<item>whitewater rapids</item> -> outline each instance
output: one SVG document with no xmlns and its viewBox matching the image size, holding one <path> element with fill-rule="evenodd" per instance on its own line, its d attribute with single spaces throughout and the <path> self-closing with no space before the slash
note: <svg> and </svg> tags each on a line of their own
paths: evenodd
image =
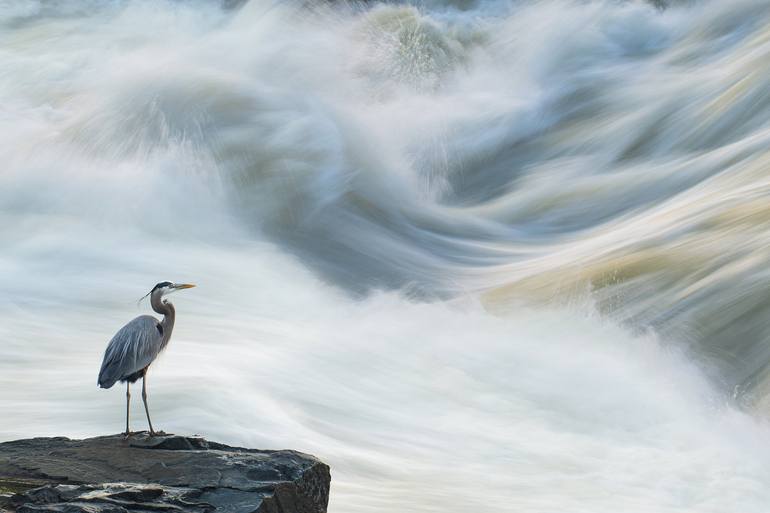
<svg viewBox="0 0 770 513">
<path fill-rule="evenodd" d="M 770 428 L 767 423 L 770 366 L 770 4 L 763 0 L 678 2 L 664 9 L 642 1 L 468 0 L 357 4 L 252 1 L 236 6 L 207 1 L 0 1 L 0 441 L 31 436 L 86 437 L 123 429 L 123 390 L 97 390 L 96 377 L 106 343 L 122 324 L 149 308 L 135 303 L 158 281 L 193 282 L 198 288 L 176 294 L 177 324 L 169 348 L 148 374 L 149 400 L 156 428 L 245 446 L 294 449 L 315 454 L 333 467 L 330 512 L 765 513 L 770 503 Z M 134 402 L 132 429 L 146 428 L 140 403 Z"/>
</svg>

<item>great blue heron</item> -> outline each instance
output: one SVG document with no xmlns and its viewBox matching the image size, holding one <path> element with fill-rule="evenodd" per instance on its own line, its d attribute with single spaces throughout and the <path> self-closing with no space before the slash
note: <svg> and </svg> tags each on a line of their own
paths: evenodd
<svg viewBox="0 0 770 513">
<path fill-rule="evenodd" d="M 126 436 L 130 436 L 129 423 L 130 385 L 142 377 L 142 397 L 151 435 L 155 434 L 152 425 L 147 404 L 146 382 L 145 380 L 148 367 L 165 348 L 171 336 L 175 321 L 175 308 L 168 300 L 162 300 L 163 296 L 175 291 L 195 287 L 191 284 L 175 284 L 167 281 L 159 283 L 148 293 L 153 310 L 163 316 L 161 322 L 151 315 L 142 315 L 132 320 L 117 332 L 108 344 L 98 378 L 98 385 L 103 388 L 111 388 L 117 381 L 126 382 Z"/>
</svg>

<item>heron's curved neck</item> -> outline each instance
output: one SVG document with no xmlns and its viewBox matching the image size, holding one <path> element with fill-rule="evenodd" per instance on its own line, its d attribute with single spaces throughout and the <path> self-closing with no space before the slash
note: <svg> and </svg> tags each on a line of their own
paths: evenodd
<svg viewBox="0 0 770 513">
<path fill-rule="evenodd" d="M 172 303 L 162 300 L 160 295 L 153 294 L 151 297 L 151 305 L 154 311 L 160 314 L 164 315 L 161 324 L 163 331 L 163 341 L 162 345 L 165 346 L 169 339 L 174 326 L 175 318 L 175 309 Z"/>
</svg>

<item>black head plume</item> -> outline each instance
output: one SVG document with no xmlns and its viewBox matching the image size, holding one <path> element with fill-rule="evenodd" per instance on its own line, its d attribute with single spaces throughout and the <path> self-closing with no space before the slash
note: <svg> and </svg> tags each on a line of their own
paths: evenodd
<svg viewBox="0 0 770 513">
<path fill-rule="evenodd" d="M 150 291 L 137 301 L 137 305 L 139 305 L 142 301 L 144 299 L 149 296 L 155 291 L 161 288 L 167 287 L 172 285 L 172 283 L 167 281 L 166 281 L 156 284 Z"/>
</svg>

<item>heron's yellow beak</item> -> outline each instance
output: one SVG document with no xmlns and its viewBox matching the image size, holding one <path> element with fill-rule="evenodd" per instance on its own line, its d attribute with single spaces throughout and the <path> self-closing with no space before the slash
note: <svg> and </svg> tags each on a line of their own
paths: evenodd
<svg viewBox="0 0 770 513">
<path fill-rule="evenodd" d="M 177 289 L 186 289 L 195 287 L 195 285 L 193 284 L 179 284 L 175 285 L 176 290 Z"/>
</svg>

